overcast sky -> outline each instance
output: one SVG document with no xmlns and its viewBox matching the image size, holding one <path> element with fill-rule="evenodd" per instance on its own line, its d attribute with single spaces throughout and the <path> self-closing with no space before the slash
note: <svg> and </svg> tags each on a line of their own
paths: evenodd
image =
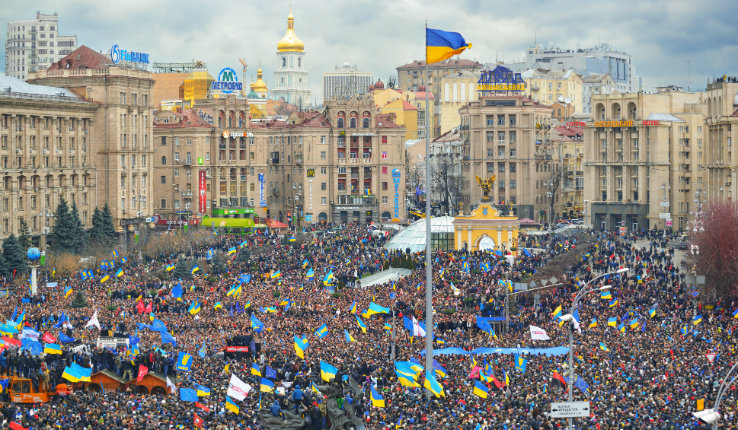
<svg viewBox="0 0 738 430">
<path fill-rule="evenodd" d="M 499 60 L 510 62 L 524 58 L 524 49 L 537 41 L 540 45 L 574 49 L 607 42 L 615 49 L 630 53 L 646 89 L 671 83 L 698 89 L 704 88 L 708 77 L 736 74 L 738 70 L 738 3 L 734 0 L 623 0 L 619 1 L 563 0 L 521 0 L 515 1 L 449 0 L 292 0 L 296 32 L 306 45 L 306 61 L 313 99 L 322 98 L 322 73 L 346 62 L 385 81 L 401 65 L 424 57 L 424 23 L 433 28 L 460 32 L 474 47 L 460 56 L 484 63 Z M 4 0 L 0 9 L 1 41 L 5 44 L 8 20 L 34 18 L 36 11 L 59 14 L 60 34 L 77 34 L 79 43 L 106 53 L 115 42 L 124 49 L 149 53 L 152 62 L 205 61 L 212 76 L 225 66 L 241 71 L 238 58 L 245 58 L 249 66 L 246 79 L 251 79 L 260 63 L 267 83 L 271 87 L 276 62 L 276 45 L 285 33 L 290 1 L 223 0 L 218 2 L 182 0 L 44 0 L 31 2 Z M 0 61 L 0 70 L 4 70 L 4 56 Z"/>
</svg>

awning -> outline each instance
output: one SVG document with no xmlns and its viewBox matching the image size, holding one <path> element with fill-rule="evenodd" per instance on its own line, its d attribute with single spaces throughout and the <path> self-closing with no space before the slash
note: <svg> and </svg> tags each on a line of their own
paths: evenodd
<svg viewBox="0 0 738 430">
<path fill-rule="evenodd" d="M 288 225 L 285 224 L 279 221 L 271 219 L 266 219 L 266 223 L 269 228 L 288 228 Z"/>
<path fill-rule="evenodd" d="M 243 228 L 254 228 L 255 226 L 253 219 L 247 218 L 217 218 L 206 216 L 204 216 L 202 220 L 202 227 L 218 228 L 222 227 Z"/>
</svg>

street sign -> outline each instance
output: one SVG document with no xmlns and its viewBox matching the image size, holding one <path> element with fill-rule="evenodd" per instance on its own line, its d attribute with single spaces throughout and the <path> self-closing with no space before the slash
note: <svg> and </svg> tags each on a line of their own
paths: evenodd
<svg viewBox="0 0 738 430">
<path fill-rule="evenodd" d="M 671 218 L 670 215 L 670 213 L 659 213 L 659 218 L 663 219 L 667 219 Z"/>
<path fill-rule="evenodd" d="M 671 219 L 667 219 L 665 223 L 666 227 L 672 227 L 673 223 L 672 225 L 672 221 Z"/>
<path fill-rule="evenodd" d="M 577 402 L 555 402 L 551 403 L 551 407 L 550 418 L 565 418 L 588 417 L 590 416 L 590 405 L 589 401 L 579 401 Z"/>
<path fill-rule="evenodd" d="M 706 357 L 710 363 L 710 364 L 714 364 L 713 363 L 716 357 L 716 353 L 710 352 L 708 353 L 706 353 Z"/>
<path fill-rule="evenodd" d="M 668 207 L 670 206 L 670 202 L 666 201 L 662 201 L 660 204 L 661 207 Z"/>
</svg>

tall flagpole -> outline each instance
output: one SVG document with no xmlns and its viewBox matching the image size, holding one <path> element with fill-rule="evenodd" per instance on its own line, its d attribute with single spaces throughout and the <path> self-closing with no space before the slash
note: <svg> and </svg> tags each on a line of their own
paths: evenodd
<svg viewBox="0 0 738 430">
<path fill-rule="evenodd" d="M 430 122 L 433 117 L 429 109 L 429 95 L 430 81 L 427 52 L 427 20 L 425 24 L 426 34 L 426 52 L 425 73 L 426 77 L 425 94 L 425 148 L 426 152 L 425 159 L 426 204 L 425 212 L 426 220 L 426 289 L 425 294 L 426 310 L 426 364 L 425 362 L 426 373 L 434 374 L 433 359 L 433 316 L 432 293 L 432 243 L 431 220 L 431 201 L 430 148 Z M 430 400 L 432 393 L 426 389 L 426 396 Z"/>
</svg>

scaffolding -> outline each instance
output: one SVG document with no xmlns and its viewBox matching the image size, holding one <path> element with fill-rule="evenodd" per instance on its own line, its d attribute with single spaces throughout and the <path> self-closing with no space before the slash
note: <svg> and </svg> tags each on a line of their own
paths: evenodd
<svg viewBox="0 0 738 430">
<path fill-rule="evenodd" d="M 188 73 L 198 69 L 208 69 L 205 63 L 201 61 L 197 61 L 193 60 L 192 62 L 180 63 L 153 63 L 152 66 L 155 73 Z"/>
</svg>

